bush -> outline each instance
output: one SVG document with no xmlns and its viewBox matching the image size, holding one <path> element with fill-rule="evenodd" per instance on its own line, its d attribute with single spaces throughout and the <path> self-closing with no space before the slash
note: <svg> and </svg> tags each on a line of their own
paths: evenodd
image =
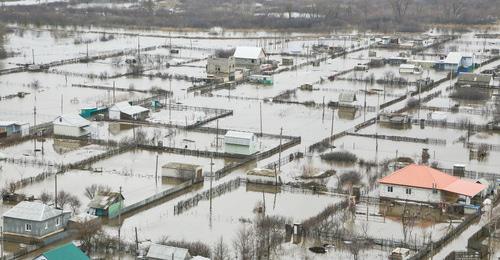
<svg viewBox="0 0 500 260">
<path fill-rule="evenodd" d="M 355 163 L 357 160 L 357 156 L 354 154 L 350 152 L 346 151 L 335 151 L 337 152 L 333 152 L 322 154 L 320 157 L 320 158 L 327 161 L 331 161 L 349 163 Z"/>
<path fill-rule="evenodd" d="M 485 100 L 489 98 L 488 94 L 480 90 L 473 88 L 459 88 L 449 95 L 450 98 L 462 99 L 469 100 Z"/>
<path fill-rule="evenodd" d="M 411 98 L 407 100 L 406 106 L 410 109 L 416 108 L 418 106 L 419 102 L 418 100 L 414 98 Z"/>
</svg>

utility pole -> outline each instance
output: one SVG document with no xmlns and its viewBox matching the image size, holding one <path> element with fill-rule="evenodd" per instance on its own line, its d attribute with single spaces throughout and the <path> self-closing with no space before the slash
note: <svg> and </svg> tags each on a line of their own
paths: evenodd
<svg viewBox="0 0 500 260">
<path fill-rule="evenodd" d="M 55 189 L 54 200 L 55 208 L 57 208 L 57 194 L 58 196 L 57 192 L 58 194 L 57 189 L 57 172 L 54 176 L 55 178 Z"/>
<path fill-rule="evenodd" d="M 367 99 L 366 101 L 367 97 L 367 82 L 365 82 L 364 98 L 364 120 L 362 121 L 366 121 L 366 113 Z"/>
<path fill-rule="evenodd" d="M 89 60 L 89 45 L 87 42 L 86 47 L 86 59 L 88 63 Z"/>
<path fill-rule="evenodd" d="M 322 105 L 323 103 L 322 108 L 322 123 L 324 121 L 325 111 L 325 96 L 323 96 L 323 100 Z"/>
<path fill-rule="evenodd" d="M 333 130 L 334 122 L 334 118 L 335 112 L 334 114 L 335 109 L 333 107 L 332 110 L 332 115 L 331 124 L 330 139 L 331 146 L 333 149 Z"/>
<path fill-rule="evenodd" d="M 35 60 L 34 49 L 32 49 L 32 64 L 35 64 Z"/>
<path fill-rule="evenodd" d="M 210 189 L 209 193 L 210 197 L 210 212 L 212 212 L 212 193 L 213 177 L 213 155 L 210 159 Z"/>
<path fill-rule="evenodd" d="M 261 138 L 263 133 L 262 127 L 263 125 L 262 114 L 262 102 L 259 103 L 260 117 L 260 132 Z"/>
<path fill-rule="evenodd" d="M 159 157 L 157 152 L 156 156 L 156 160 L 155 175 L 155 184 L 157 188 L 158 185 L 158 157 Z"/>
<path fill-rule="evenodd" d="M 118 218 L 119 225 L 118 230 L 118 252 L 120 252 L 121 246 L 121 219 L 122 201 L 122 186 L 120 186 L 119 189 L 119 201 Z M 120 259 L 120 254 L 119 257 Z"/>
<path fill-rule="evenodd" d="M 63 110 L 63 94 L 61 94 L 61 114 L 62 116 L 64 111 Z"/>
<path fill-rule="evenodd" d="M 282 132 L 283 128 L 281 126 L 280 131 L 280 137 L 279 152 L 278 170 L 281 171 L 281 161 L 282 145 Z"/>
<path fill-rule="evenodd" d="M 135 235 L 136 251 L 136 257 L 139 253 L 139 245 L 138 236 L 137 227 L 135 227 Z"/>
<path fill-rule="evenodd" d="M 3 227 L 0 227 L 1 241 L 2 239 L 1 244 L 1 259 L 3 260 L 4 258 L 4 240 Z"/>
<path fill-rule="evenodd" d="M 218 140 L 219 136 L 218 138 L 219 130 L 219 124 L 217 119 L 216 122 L 216 152 L 218 152 L 218 144 L 219 138 Z"/>
</svg>

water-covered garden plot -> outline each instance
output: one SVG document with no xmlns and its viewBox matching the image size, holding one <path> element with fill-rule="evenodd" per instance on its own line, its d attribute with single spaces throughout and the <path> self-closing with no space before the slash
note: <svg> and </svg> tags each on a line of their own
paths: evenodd
<svg viewBox="0 0 500 260">
<path fill-rule="evenodd" d="M 170 201 L 158 206 L 144 211 L 125 219 L 121 228 L 122 236 L 126 240 L 131 241 L 135 239 L 134 229 L 136 226 L 141 237 L 147 237 L 154 241 L 160 240 L 164 236 L 168 236 L 169 239 L 178 240 L 202 241 L 208 244 L 215 243 L 222 235 L 225 241 L 231 241 L 242 224 L 243 220 L 252 221 L 256 215 L 254 208 L 265 199 L 267 215 L 276 215 L 288 217 L 297 222 L 315 215 L 328 205 L 340 201 L 334 197 L 316 195 L 305 193 L 297 193 L 284 190 L 275 194 L 249 191 L 243 186 L 233 191 L 212 199 L 212 208 L 210 212 L 210 202 L 206 200 L 200 201 L 198 205 L 179 215 L 174 215 L 174 204 L 176 200 Z M 111 234 L 116 234 L 116 227 L 106 229 Z M 296 206 L 308 204 L 307 208 Z"/>
<path fill-rule="evenodd" d="M 76 196 L 81 202 L 80 212 L 84 212 L 91 200 L 85 194 L 85 189 L 93 184 L 109 186 L 111 191 L 118 192 L 120 187 L 122 187 L 122 193 L 125 198 L 123 204 L 129 205 L 147 198 L 160 191 L 174 187 L 175 185 L 165 182 L 159 181 L 157 186 L 153 175 L 133 175 L 122 172 L 97 172 L 78 170 L 72 170 L 56 176 L 57 178 L 58 191 L 66 191 Z M 40 182 L 37 182 L 18 190 L 23 193 L 33 195 L 37 197 L 43 192 L 48 192 L 53 194 L 55 182 L 54 175 Z"/>
<path fill-rule="evenodd" d="M 40 139 L 38 140 L 33 139 L 22 142 L 18 144 L 2 148 L 2 152 L 7 157 L 21 162 L 25 161 L 30 162 L 34 161 L 46 164 L 56 165 L 74 163 L 106 152 L 108 148 L 103 146 L 92 144 L 85 144 L 78 141 L 62 139 L 45 138 L 42 143 Z"/>
</svg>

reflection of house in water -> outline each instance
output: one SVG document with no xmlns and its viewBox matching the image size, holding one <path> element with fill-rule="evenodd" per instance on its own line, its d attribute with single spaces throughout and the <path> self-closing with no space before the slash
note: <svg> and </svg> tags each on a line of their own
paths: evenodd
<svg viewBox="0 0 500 260">
<path fill-rule="evenodd" d="M 135 126 L 131 124 L 118 123 L 112 122 L 110 122 L 108 127 L 109 131 L 112 135 L 119 135 L 121 131 L 132 129 Z"/>
<path fill-rule="evenodd" d="M 360 116 L 360 111 L 355 107 L 339 107 L 338 110 L 338 117 L 342 119 L 345 119 L 352 120 Z"/>
</svg>

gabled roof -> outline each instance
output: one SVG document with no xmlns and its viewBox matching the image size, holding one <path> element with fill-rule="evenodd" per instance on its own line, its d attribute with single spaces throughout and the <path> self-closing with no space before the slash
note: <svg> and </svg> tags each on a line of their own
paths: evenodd
<svg viewBox="0 0 500 260">
<path fill-rule="evenodd" d="M 249 139 L 249 140 L 253 138 L 254 134 L 255 133 L 247 132 L 235 131 L 229 130 L 231 131 L 227 131 L 225 135 L 225 138 L 232 138 L 245 139 Z"/>
<path fill-rule="evenodd" d="M 188 250 L 188 249 L 169 246 L 157 244 L 152 244 L 150 247 L 146 256 L 148 258 L 160 259 L 165 260 L 185 260 L 185 259 L 190 257 Z"/>
<path fill-rule="evenodd" d="M 442 172 L 427 166 L 421 165 L 411 164 L 390 174 L 378 180 L 378 182 L 384 184 L 405 186 L 428 189 L 433 189 L 433 188 L 467 196 L 473 196 L 485 189 L 485 185 L 475 183 L 471 181 L 464 180 L 459 178 Z"/>
<path fill-rule="evenodd" d="M 247 59 L 259 59 L 261 54 L 263 53 L 265 57 L 265 53 L 263 49 L 259 47 L 255 47 L 239 46 L 241 47 L 237 47 L 234 53 L 234 57 L 236 58 Z"/>
<path fill-rule="evenodd" d="M 19 125 L 24 125 L 28 123 L 20 123 L 16 121 L 0 121 L 0 126 L 6 127 L 4 126 Z"/>
<path fill-rule="evenodd" d="M 110 109 L 111 110 L 117 110 L 121 112 L 129 115 L 133 115 L 148 111 L 150 111 L 148 109 L 140 106 L 133 106 L 129 103 L 125 101 L 114 104 Z"/>
<path fill-rule="evenodd" d="M 62 214 L 62 210 L 56 209 L 49 206 L 40 202 L 35 202 L 23 201 L 18 204 L 3 214 L 3 217 L 6 217 L 26 220 L 39 221 L 43 221 L 58 216 Z"/>
<path fill-rule="evenodd" d="M 72 243 L 68 243 L 59 247 L 48 251 L 42 254 L 43 257 L 48 260 L 69 260 L 67 259 L 76 260 L 89 260 L 90 258 L 86 255 L 77 247 Z"/>
<path fill-rule="evenodd" d="M 458 52 L 449 52 L 447 56 L 443 61 L 443 63 L 448 64 L 460 64 L 462 58 L 465 57 L 472 57 L 472 55 L 470 54 Z"/>
<path fill-rule="evenodd" d="M 67 115 L 62 115 L 57 117 L 53 122 L 54 125 L 70 126 L 77 127 L 82 127 L 90 125 L 90 122 L 79 115 L 75 114 L 65 114 Z"/>
</svg>

